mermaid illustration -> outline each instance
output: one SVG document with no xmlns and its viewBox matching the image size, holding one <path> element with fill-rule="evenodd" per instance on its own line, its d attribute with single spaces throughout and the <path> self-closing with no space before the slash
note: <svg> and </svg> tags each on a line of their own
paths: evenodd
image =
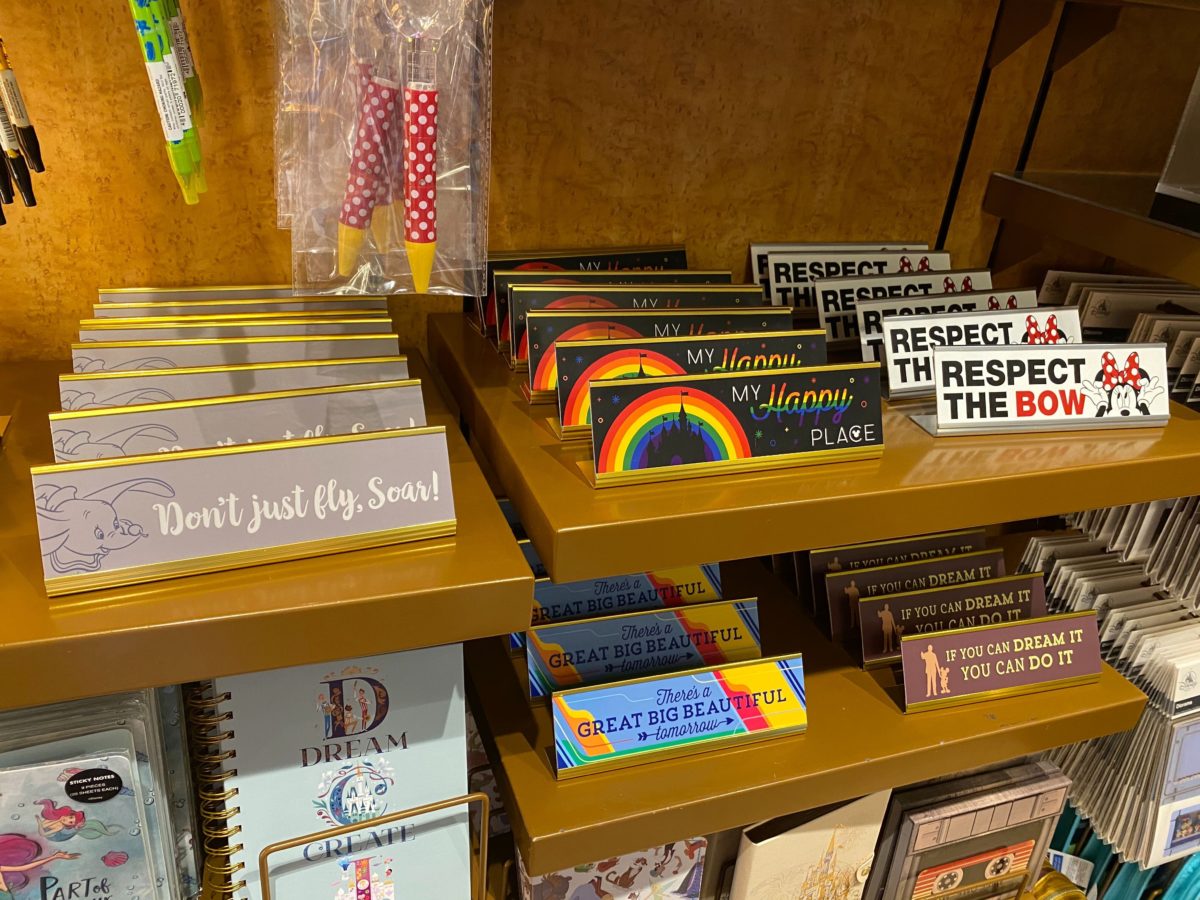
<svg viewBox="0 0 1200 900">
<path fill-rule="evenodd" d="M 79 854 L 58 851 L 46 856 L 41 856 L 42 848 L 38 843 L 20 834 L 0 834 L 0 900 L 16 900 L 16 892 L 30 883 L 31 877 L 26 874 L 60 860 L 69 860 L 78 858 Z"/>
<path fill-rule="evenodd" d="M 49 841 L 64 842 L 77 835 L 87 839 L 93 839 L 110 836 L 117 833 L 121 829 L 108 826 L 98 821 L 87 821 L 85 813 L 66 806 L 59 806 L 52 800 L 45 799 L 36 801 L 36 805 L 41 806 L 42 813 L 36 817 L 39 831 L 42 837 Z"/>
</svg>

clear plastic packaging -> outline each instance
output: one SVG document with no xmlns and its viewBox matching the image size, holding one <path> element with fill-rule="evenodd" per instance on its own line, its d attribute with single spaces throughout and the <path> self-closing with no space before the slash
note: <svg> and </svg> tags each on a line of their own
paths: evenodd
<svg viewBox="0 0 1200 900">
<path fill-rule="evenodd" d="M 278 0 L 276 27 L 281 74 L 276 129 L 278 207 L 281 224 L 291 223 L 295 288 L 311 292 L 476 294 L 481 288 L 486 254 L 487 189 L 490 161 L 490 88 L 491 0 Z"/>
</svg>

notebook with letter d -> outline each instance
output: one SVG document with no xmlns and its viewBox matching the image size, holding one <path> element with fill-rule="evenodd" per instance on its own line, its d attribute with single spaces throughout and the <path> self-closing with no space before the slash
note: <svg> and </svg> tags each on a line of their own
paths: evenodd
<svg viewBox="0 0 1200 900">
<path fill-rule="evenodd" d="M 272 854 L 268 861 L 272 897 L 278 900 L 325 897 L 421 897 L 469 900 L 471 855 L 466 805 L 380 826 L 371 821 L 406 809 L 463 795 L 467 789 L 464 683 L 461 645 L 452 645 L 213 679 L 210 699 L 191 702 L 193 732 L 206 729 L 207 756 L 199 764 L 201 791 L 227 797 L 223 810 L 206 803 L 206 833 L 238 828 L 226 855 L 233 870 L 230 896 L 239 900 L 262 900 L 258 854 L 271 843 L 348 825 L 363 825 L 360 830 Z M 355 630 L 371 625 L 348 615 L 344 633 L 336 636 L 352 646 Z"/>
</svg>

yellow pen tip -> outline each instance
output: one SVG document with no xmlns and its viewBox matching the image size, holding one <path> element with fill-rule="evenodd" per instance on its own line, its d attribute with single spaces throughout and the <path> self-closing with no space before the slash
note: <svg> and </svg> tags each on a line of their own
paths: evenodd
<svg viewBox="0 0 1200 900">
<path fill-rule="evenodd" d="M 387 252 L 389 244 L 389 237 L 392 218 L 392 208 L 389 204 L 375 207 L 372 213 L 371 230 L 376 247 L 381 252 Z"/>
<path fill-rule="evenodd" d="M 351 227 L 339 222 L 338 229 L 338 272 L 343 277 L 350 277 L 355 271 L 360 250 L 364 240 L 365 234 L 364 230 Z"/>
<path fill-rule="evenodd" d="M 414 284 L 414 290 L 418 293 L 427 293 L 436 253 L 436 242 L 429 242 L 419 243 L 406 240 L 405 244 Z"/>
</svg>

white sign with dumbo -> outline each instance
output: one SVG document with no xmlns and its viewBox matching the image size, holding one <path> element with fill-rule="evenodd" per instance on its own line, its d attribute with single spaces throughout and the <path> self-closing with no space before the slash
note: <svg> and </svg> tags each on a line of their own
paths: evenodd
<svg viewBox="0 0 1200 900">
<path fill-rule="evenodd" d="M 48 594 L 55 595 L 452 534 L 455 517 L 445 428 L 429 427 L 51 465 L 31 469 L 44 575 Z"/>
<path fill-rule="evenodd" d="M 420 380 L 414 379 L 380 384 L 335 386 L 311 389 L 207 398 L 193 401 L 149 404 L 116 409 L 51 413 L 50 420 L 54 455 L 58 463 L 252 443 L 418 427 L 426 424 Z"/>
</svg>

